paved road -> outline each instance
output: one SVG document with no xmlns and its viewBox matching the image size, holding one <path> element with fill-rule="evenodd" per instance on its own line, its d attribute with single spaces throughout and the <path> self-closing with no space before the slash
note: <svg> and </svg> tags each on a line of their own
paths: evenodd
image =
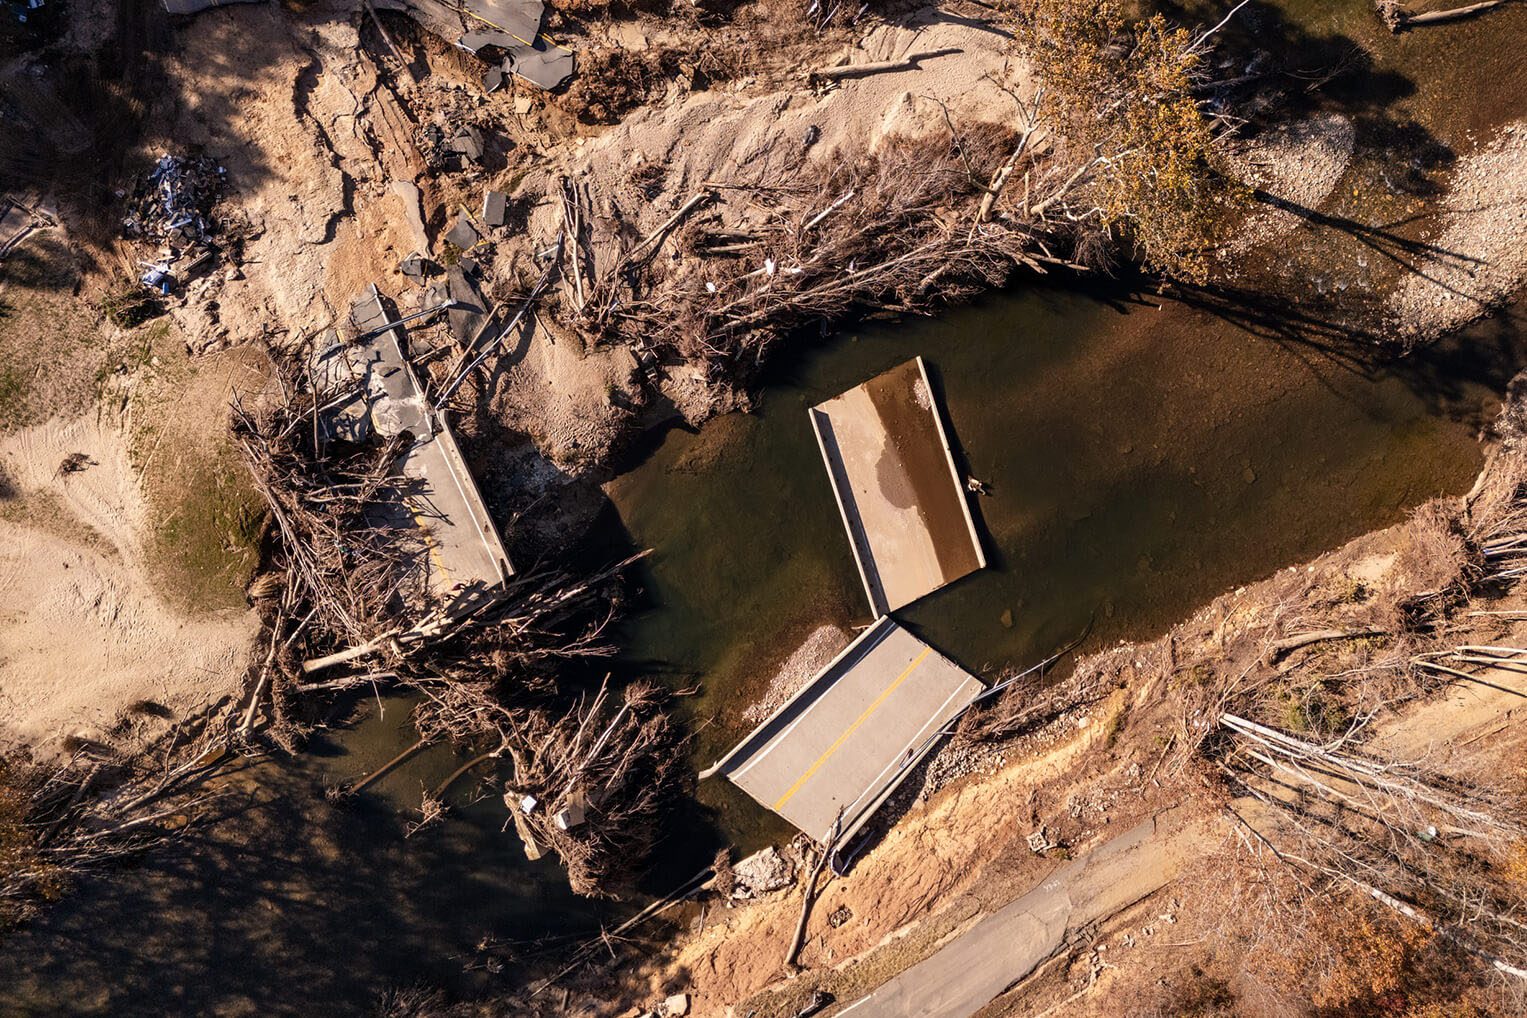
<svg viewBox="0 0 1527 1018">
<path fill-rule="evenodd" d="M 431 589 L 447 602 L 459 589 L 478 591 L 497 588 L 513 574 L 508 555 L 446 421 L 431 414 L 419 382 L 402 351 L 403 338 L 400 327 L 376 334 L 356 354 L 371 378 L 370 418 L 374 427 L 384 435 L 408 431 L 415 439 L 399 461 L 403 475 L 424 482 L 424 490 L 409 501 L 413 520 L 425 534 L 428 550 L 427 570 Z M 352 314 L 357 328 L 370 332 L 392 321 L 381 302 L 379 292 L 373 284 L 357 302 Z"/>
<path fill-rule="evenodd" d="M 837 815 L 843 810 L 842 843 L 848 843 L 859 826 L 920 757 L 937 731 L 985 689 L 982 683 L 889 619 L 883 618 L 706 774 L 720 773 L 820 843 L 829 840 Z"/>
<path fill-rule="evenodd" d="M 1038 887 L 998 911 L 988 915 L 943 948 L 838 1013 L 853 1018 L 968 1018 L 1030 973 L 1062 947 L 1068 933 L 1113 914 L 1165 885 L 1176 876 L 1186 854 L 1178 849 L 1197 832 L 1166 828 L 1164 818 L 1148 820 L 1081 858 L 1059 868 Z"/>
<path fill-rule="evenodd" d="M 874 615 L 890 613 L 985 565 L 964 486 L 956 472 L 943 425 L 921 357 L 909 361 L 811 409 L 810 416 Z"/>
</svg>

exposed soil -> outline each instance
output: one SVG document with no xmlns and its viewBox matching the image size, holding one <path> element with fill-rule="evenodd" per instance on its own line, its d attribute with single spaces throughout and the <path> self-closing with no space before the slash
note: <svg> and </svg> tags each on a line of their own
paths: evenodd
<svg viewBox="0 0 1527 1018">
<path fill-rule="evenodd" d="M 0 690 L 0 746 L 27 744 L 45 753 L 59 752 L 65 735 L 131 750 L 136 740 L 122 741 L 118 723 L 134 705 L 146 700 L 181 717 L 201 711 L 237 688 L 256 629 L 254 617 L 242 610 L 187 616 L 158 596 L 148 570 L 148 548 L 154 540 L 148 506 L 121 433 L 84 418 L 69 422 L 55 421 L 12 434 L 0 444 L 0 461 L 9 491 L 0 503 L 0 668 L 7 676 Z M 81 470 L 60 474 L 60 464 L 77 453 L 86 457 Z"/>
</svg>

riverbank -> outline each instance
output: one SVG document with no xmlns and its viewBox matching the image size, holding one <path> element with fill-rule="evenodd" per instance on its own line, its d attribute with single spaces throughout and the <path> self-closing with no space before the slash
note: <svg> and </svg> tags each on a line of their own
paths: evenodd
<svg viewBox="0 0 1527 1018">
<path fill-rule="evenodd" d="M 1357 619 L 1385 620 L 1396 607 L 1470 582 L 1478 544 L 1466 548 L 1457 534 L 1487 532 L 1527 463 L 1515 436 L 1490 461 L 1467 497 L 1437 500 L 1418 507 L 1405 523 L 1360 537 L 1334 551 L 1218 597 L 1156 640 L 1120 645 L 1080 658 L 1069 678 L 1050 690 L 1030 685 L 1019 698 L 1036 719 L 1020 737 L 979 746 L 977 775 L 950 780 L 942 775 L 968 770 L 973 747 L 958 737 L 915 776 L 883 835 L 858 857 L 848 877 L 830 881 L 813 906 L 799 975 L 781 962 L 800 909 L 799 888 L 713 909 L 678 935 L 661 960 L 636 963 L 627 1001 L 655 998 L 681 984 L 699 1015 L 790 1016 L 819 988 L 848 1004 L 1038 882 L 1061 859 L 1078 857 L 1153 814 L 1172 811 L 1174 828 L 1196 827 L 1196 865 L 1237 874 L 1237 848 L 1213 782 L 1187 746 L 1212 720 L 1184 707 L 1184 698 L 1272 663 L 1290 689 L 1318 689 L 1331 673 L 1375 660 L 1373 648 L 1316 648 L 1315 652 L 1274 650 L 1336 611 Z M 1110 921 L 1142 897 L 1158 896 L 1129 914 L 1150 917 L 1165 909 L 1179 934 L 1202 932 L 1191 955 L 1238 993 L 1298 993 L 1294 986 L 1257 987 L 1261 972 L 1249 967 L 1240 976 L 1212 959 L 1219 945 L 1254 933 L 1220 913 L 1220 894 L 1205 894 L 1196 875 L 1157 893 L 1153 874 L 1141 871 L 1119 879 L 1141 881 L 1139 894 L 1120 893 L 1118 907 L 1103 916 L 1112 973 L 1089 1007 L 1104 1015 L 1125 995 L 1164 972 L 1181 981 L 1190 964 L 1143 947 L 1132 953 L 1139 927 Z M 1450 747 L 1448 766 L 1491 788 L 1503 755 L 1472 748 L 1515 703 L 1510 692 L 1440 682 L 1422 696 L 1376 706 L 1366 744 L 1436 765 L 1441 747 Z M 1520 594 L 1509 589 L 1480 598 L 1489 610 L 1444 609 L 1446 644 L 1515 644 Z M 1071 991 L 1054 982 L 1020 989 L 993 1013 L 1034 1013 Z"/>
</svg>

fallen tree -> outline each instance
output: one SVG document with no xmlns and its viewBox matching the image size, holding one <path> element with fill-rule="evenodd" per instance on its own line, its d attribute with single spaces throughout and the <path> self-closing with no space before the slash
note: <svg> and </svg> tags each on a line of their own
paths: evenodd
<svg viewBox="0 0 1527 1018">
<path fill-rule="evenodd" d="M 659 358 L 673 356 L 705 366 L 714 381 L 748 375 L 782 336 L 803 325 L 869 312 L 923 313 L 1006 283 L 1018 272 L 1083 271 L 1106 264 L 1114 247 L 1164 273 L 1200 279 L 1207 270 L 1206 253 L 1242 195 L 1214 169 L 1216 138 L 1195 97 L 1205 83 L 1206 37 L 1169 26 L 1163 19 L 1131 20 L 1116 3 L 1046 0 L 1003 8 L 1038 78 L 1038 87 L 1015 93 L 1008 122 L 957 122 L 942 104 L 944 130 L 895 135 L 814 158 L 809 143 L 786 163 L 708 181 L 671 210 L 645 210 L 640 229 L 623 214 L 594 215 L 593 193 L 610 191 L 611 182 L 576 178 L 563 184 L 564 221 L 571 240 L 561 313 L 592 341 L 624 343 Z M 901 61 L 829 68 L 813 73 L 824 81 L 899 68 L 936 54 L 918 53 Z"/>
<path fill-rule="evenodd" d="M 629 886 L 658 836 L 658 817 L 682 781 L 682 733 L 663 710 L 668 692 L 642 683 L 624 689 L 624 707 L 608 717 L 611 694 L 605 685 L 591 699 L 583 694 L 580 664 L 615 652 L 605 633 L 622 609 L 625 560 L 581 576 L 554 566 L 520 572 L 499 588 L 445 604 L 419 573 L 423 533 L 409 522 L 419 486 L 397 470 L 406 437 L 357 444 L 325 437 L 325 414 L 348 400 L 365 380 L 321 381 L 289 362 L 271 392 L 234 408 L 234 434 L 271 516 L 267 570 L 250 589 L 265 622 L 266 655 L 250 676 L 242 730 L 251 738 L 261 713 L 269 721 L 261 731 L 288 749 L 298 748 L 316 707 L 344 690 L 389 688 L 419 695 L 413 718 L 423 742 L 449 741 L 478 749 L 476 764 L 512 762 L 508 802 L 534 798 L 537 808 L 514 807 L 540 842 L 556 848 L 578 893 L 611 895 Z M 444 787 L 426 796 L 419 828 L 442 815 Z M 572 805 L 579 806 L 580 823 L 565 823 Z"/>
<path fill-rule="evenodd" d="M 1391 32 L 1398 33 L 1410 28 L 1449 23 L 1474 17 L 1512 2 L 1512 0 L 1485 0 L 1460 7 L 1414 13 L 1407 11 L 1400 0 L 1376 0 L 1375 6 L 1380 17 Z"/>
<path fill-rule="evenodd" d="M 155 757 L 133 762 L 104 759 L 87 748 L 57 764 L 43 764 L 16 754 L 0 757 L 0 931 L 31 919 L 42 907 L 61 898 L 75 881 L 184 836 L 206 817 L 217 793 L 199 791 L 199 778 L 209 773 L 224 753 L 224 738 L 203 732 L 193 739 L 184 738 L 178 726 Z"/>
</svg>

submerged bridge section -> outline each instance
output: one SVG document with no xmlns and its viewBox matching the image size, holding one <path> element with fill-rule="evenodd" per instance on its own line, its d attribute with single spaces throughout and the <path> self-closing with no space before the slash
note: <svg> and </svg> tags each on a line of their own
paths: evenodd
<svg viewBox="0 0 1527 1018">
<path fill-rule="evenodd" d="M 918 357 L 811 409 L 810 416 L 871 608 L 877 617 L 900 608 L 986 565 L 963 485 L 956 470 L 948 437 L 923 360 Z"/>
<path fill-rule="evenodd" d="M 877 621 L 747 738 L 700 777 L 721 774 L 823 846 L 847 845 L 912 768 L 935 746 L 946 725 L 985 692 L 985 685 L 892 621 L 888 614 L 986 565 L 985 558 L 926 368 L 920 356 L 811 409 L 810 417 L 871 609 Z"/>
<path fill-rule="evenodd" d="M 944 724 L 957 715 L 985 689 L 983 684 L 888 618 L 881 618 L 740 744 L 700 777 L 721 774 L 823 845 L 831 841 L 841 812 L 837 841 L 846 844 L 913 766 L 932 748 Z"/>
</svg>

